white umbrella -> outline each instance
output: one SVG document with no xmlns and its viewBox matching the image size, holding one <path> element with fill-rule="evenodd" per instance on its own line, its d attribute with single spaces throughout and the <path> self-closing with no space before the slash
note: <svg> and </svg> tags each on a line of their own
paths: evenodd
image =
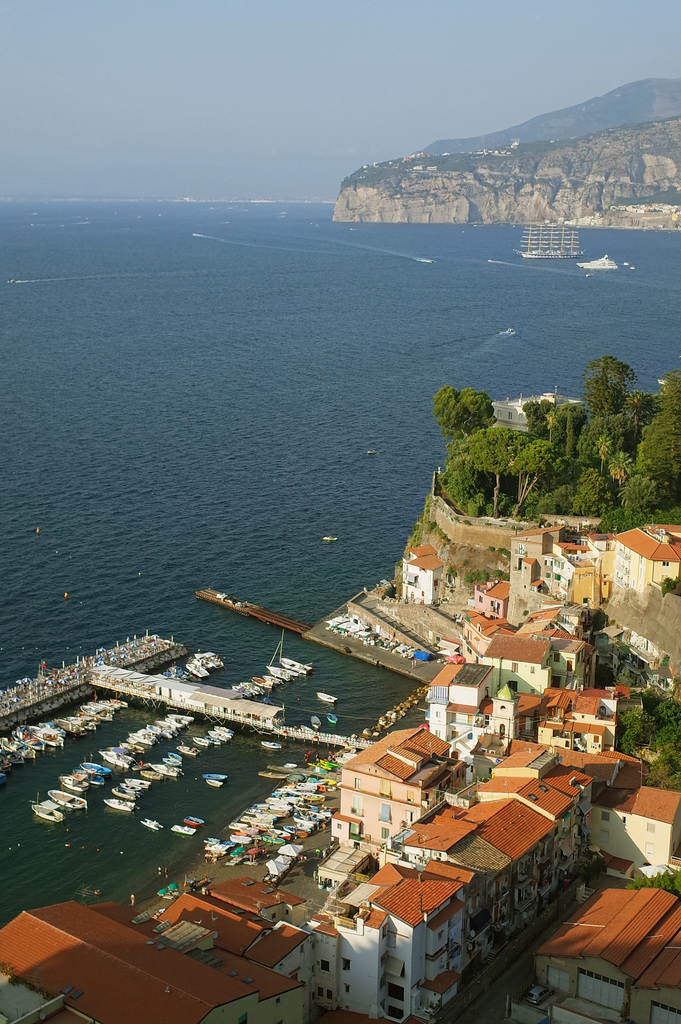
<svg viewBox="0 0 681 1024">
<path fill-rule="evenodd" d="M 279 848 L 278 855 L 293 858 L 298 857 L 303 850 L 303 846 L 301 845 L 287 844 Z"/>
<path fill-rule="evenodd" d="M 290 857 L 282 856 L 278 856 L 274 859 L 267 862 L 266 866 L 270 875 L 275 876 L 282 874 L 285 870 L 289 868 L 292 862 Z"/>
</svg>

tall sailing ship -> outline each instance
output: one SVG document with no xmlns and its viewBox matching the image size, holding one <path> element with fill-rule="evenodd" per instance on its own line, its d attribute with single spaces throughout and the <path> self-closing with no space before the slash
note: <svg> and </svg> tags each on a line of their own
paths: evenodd
<svg viewBox="0 0 681 1024">
<path fill-rule="evenodd" d="M 583 252 L 579 246 L 578 231 L 564 226 L 536 225 L 530 225 L 525 227 L 521 243 L 521 248 L 516 250 L 524 259 L 569 259 L 581 256 Z"/>
</svg>

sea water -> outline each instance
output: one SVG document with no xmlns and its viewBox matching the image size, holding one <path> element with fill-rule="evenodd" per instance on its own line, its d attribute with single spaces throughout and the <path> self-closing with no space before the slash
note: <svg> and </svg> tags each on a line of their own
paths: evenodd
<svg viewBox="0 0 681 1024">
<path fill-rule="evenodd" d="M 280 637 L 276 630 L 196 600 L 194 590 L 210 585 L 311 622 L 394 571 L 436 468 L 447 457 L 432 411 L 432 396 L 443 383 L 484 388 L 495 398 L 554 390 L 578 397 L 586 361 L 607 352 L 632 363 L 645 390 L 678 361 L 680 245 L 676 233 L 583 230 L 581 241 L 588 259 L 608 253 L 622 269 L 588 278 L 572 261 L 527 264 L 514 254 L 521 229 L 333 224 L 329 205 L 48 202 L 0 204 L 0 380 L 2 591 L 0 595 L 0 688 L 36 671 L 41 659 L 54 666 L 147 629 L 223 655 L 226 668 L 210 680 L 225 687 L 264 671 Z M 76 741 L 15 771 L 1 791 L 3 922 L 26 906 L 100 893 L 117 900 L 152 883 L 158 865 L 180 870 L 192 841 L 171 835 L 168 827 L 188 812 L 206 818 L 211 835 L 271 785 L 256 775 L 270 759 L 256 738 L 242 736 L 192 763 L 185 779 L 153 787 L 137 817 L 107 811 L 96 793 L 88 814 L 57 827 L 35 819 L 28 803 L 76 763 L 156 715 L 132 710 L 89 740 Z M 316 665 L 312 678 L 274 691 L 292 723 L 323 713 L 316 690 L 334 693 L 340 733 L 358 732 L 413 689 L 409 681 L 287 636 L 284 653 Z M 231 778 L 222 790 L 209 790 L 199 776 L 223 768 Z M 163 819 L 164 833 L 145 833 L 138 816 Z M 291 745 L 278 759 L 300 761 L 305 750 Z"/>
</svg>

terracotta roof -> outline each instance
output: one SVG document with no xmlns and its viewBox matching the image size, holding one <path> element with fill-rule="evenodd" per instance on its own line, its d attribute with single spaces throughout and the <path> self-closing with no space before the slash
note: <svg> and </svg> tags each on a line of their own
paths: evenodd
<svg viewBox="0 0 681 1024">
<path fill-rule="evenodd" d="M 364 927 L 376 930 L 380 929 L 388 916 L 387 912 L 373 908 L 370 912 L 364 919 Z"/>
<path fill-rule="evenodd" d="M 405 878 L 418 878 L 418 871 L 414 868 L 409 868 L 405 866 L 386 863 L 371 879 L 371 885 L 391 886 L 397 884 Z"/>
<path fill-rule="evenodd" d="M 523 557 L 521 561 L 525 564 L 531 565 L 537 562 L 537 559 L 533 557 Z"/>
<path fill-rule="evenodd" d="M 301 929 L 282 921 L 277 923 L 274 927 L 260 938 L 247 952 L 248 959 L 254 961 L 270 968 L 274 968 L 290 953 L 309 938 L 309 934 Z"/>
<path fill-rule="evenodd" d="M 363 818 L 357 816 L 347 815 L 341 813 L 337 811 L 332 816 L 334 820 L 338 820 L 343 821 L 347 823 L 362 823 Z"/>
<path fill-rule="evenodd" d="M 0 930 L 0 960 L 11 965 L 19 978 L 53 995 L 58 994 L 67 982 L 83 992 L 77 1003 L 67 995 L 64 1003 L 99 1021 L 123 1020 L 142 1024 L 158 1018 L 160 1005 L 164 1007 L 162 1018 L 170 1024 L 186 1024 L 203 1020 L 214 1008 L 250 995 L 257 990 L 170 947 L 160 953 L 153 944 L 148 947 L 146 935 L 77 903 L 63 903 L 23 913 Z"/>
<path fill-rule="evenodd" d="M 662 543 L 655 538 L 650 536 L 643 529 L 637 528 L 618 535 L 616 540 L 628 549 L 633 551 L 647 560 L 656 561 L 672 561 L 681 562 L 681 544 L 678 538 L 672 538 L 666 543 Z"/>
<path fill-rule="evenodd" d="M 540 664 L 546 657 L 550 650 L 550 642 L 515 635 L 511 636 L 497 635 L 493 639 L 483 659 L 501 659 L 512 662 Z"/>
<path fill-rule="evenodd" d="M 501 630 L 506 630 L 508 623 L 505 618 L 489 619 L 481 613 L 474 613 L 467 616 L 464 622 L 464 632 L 468 625 L 478 636 L 491 637 Z"/>
<path fill-rule="evenodd" d="M 533 805 L 552 815 L 556 820 L 561 817 L 573 806 L 573 799 L 569 796 L 547 783 L 545 778 L 538 780 L 534 779 L 519 790 L 519 796 L 531 801 Z"/>
<path fill-rule="evenodd" d="M 437 877 L 456 881 L 460 881 L 465 885 L 475 876 L 475 872 L 466 869 L 458 865 L 443 861 L 430 860 L 422 872 L 422 878 Z"/>
<path fill-rule="evenodd" d="M 215 898 L 224 902 L 258 914 L 263 909 L 267 909 L 280 905 L 299 906 L 307 901 L 303 898 L 281 889 L 275 888 L 248 876 L 242 876 L 216 883 L 212 883 L 207 887 L 209 894 Z"/>
<path fill-rule="evenodd" d="M 439 994 L 444 994 L 455 984 L 460 980 L 461 975 L 454 970 L 441 972 L 434 980 L 426 980 L 422 982 L 421 987 Z"/>
<path fill-rule="evenodd" d="M 601 855 L 607 868 L 612 869 L 621 873 L 624 874 L 633 866 L 634 862 L 626 859 L 614 856 L 604 851 L 601 851 Z"/>
<path fill-rule="evenodd" d="M 615 787 L 609 789 L 600 794 L 596 802 L 598 805 L 669 824 L 673 823 L 678 812 L 681 801 L 681 792 L 643 786 L 633 792 Z"/>
<path fill-rule="evenodd" d="M 555 823 L 536 811 L 517 801 L 503 801 L 501 808 L 496 802 L 477 805 L 487 810 L 487 820 L 482 820 L 477 832 L 478 836 L 513 860 L 517 859 L 537 844 L 540 840 L 553 831 Z M 478 809 L 472 807 L 467 816 Z"/>
<path fill-rule="evenodd" d="M 410 560 L 407 564 L 426 571 L 434 571 L 440 568 L 442 568 L 444 563 L 438 558 L 436 554 L 422 555 Z"/>
<path fill-rule="evenodd" d="M 633 756 L 627 755 L 619 751 L 603 751 L 600 756 L 606 758 L 619 761 L 632 763 L 640 766 L 640 759 Z"/>
<path fill-rule="evenodd" d="M 580 787 L 586 787 L 593 781 L 591 776 L 580 770 L 564 764 L 559 764 L 550 771 L 543 777 L 543 781 L 571 796 L 577 796 L 581 791 Z"/>
<path fill-rule="evenodd" d="M 200 924 L 219 934 L 215 942 L 220 948 L 236 954 L 244 954 L 254 942 L 273 927 L 273 923 L 255 914 L 243 913 L 239 914 L 231 910 L 228 905 L 207 895 L 183 893 L 166 908 L 163 919 L 172 923 L 185 920 Z"/>
<path fill-rule="evenodd" d="M 681 926 L 681 908 L 675 895 L 658 889 L 625 890 L 619 889 L 605 889 L 597 892 L 574 912 L 570 920 L 556 930 L 550 938 L 538 950 L 539 955 L 554 955 L 562 958 L 577 957 L 599 957 L 614 965 L 633 978 L 648 974 L 656 977 L 655 960 Z M 681 972 L 677 972 L 677 984 L 681 983 Z M 679 950 L 675 950 L 675 957 L 679 957 Z M 647 987 L 642 977 L 640 982 Z"/>
<path fill-rule="evenodd" d="M 392 731 L 366 749 L 361 751 L 342 766 L 344 770 L 357 770 L 361 771 L 364 766 L 374 765 L 391 750 L 394 751 L 403 748 L 406 755 L 417 754 L 421 757 L 432 754 L 440 756 L 449 756 L 449 744 L 435 736 L 422 726 L 416 728 Z"/>
<path fill-rule="evenodd" d="M 427 823 L 413 826 L 412 834 L 404 839 L 404 847 L 415 848 L 420 848 L 428 850 L 437 850 L 445 852 L 451 848 L 462 838 L 471 832 L 475 831 L 476 825 L 471 822 L 450 819 L 436 824 Z"/>
<path fill-rule="evenodd" d="M 406 762 L 390 754 L 386 754 L 377 761 L 376 765 L 388 773 L 403 781 L 407 780 L 410 776 L 414 775 L 417 770 L 418 765 Z"/>
<path fill-rule="evenodd" d="M 518 701 L 518 713 L 521 715 L 527 715 L 531 714 L 541 706 L 541 696 L 538 694 L 532 694 L 520 693 L 517 695 Z"/>
<path fill-rule="evenodd" d="M 435 547 L 430 544 L 425 544 L 414 547 L 410 547 L 409 551 L 413 556 L 418 557 L 437 554 Z"/>
<path fill-rule="evenodd" d="M 455 898 L 436 915 L 428 920 L 427 924 L 428 930 L 436 930 L 453 917 L 464 909 L 465 905 L 460 899 Z"/>
<path fill-rule="evenodd" d="M 413 927 L 421 921 L 424 913 L 429 914 L 440 909 L 460 888 L 460 883 L 442 880 L 428 879 L 421 881 L 414 879 L 406 879 L 393 886 L 378 897 L 374 896 L 372 902 Z"/>
<path fill-rule="evenodd" d="M 314 925 L 314 930 L 320 933 L 333 937 L 337 937 L 339 933 L 337 929 L 327 920 L 322 919 L 322 915 L 315 915 L 311 920 Z"/>
<path fill-rule="evenodd" d="M 487 593 L 487 597 L 492 597 L 498 600 L 503 600 L 509 597 L 510 593 L 510 581 L 498 581 Z"/>
<path fill-rule="evenodd" d="M 447 663 L 443 667 L 429 684 L 429 687 L 440 686 L 448 686 L 462 668 L 462 663 L 457 664 Z"/>
<path fill-rule="evenodd" d="M 559 532 L 564 527 L 558 526 L 550 526 L 552 527 L 534 528 L 521 533 L 517 534 L 514 540 L 521 540 L 525 538 L 542 535 L 549 533 Z"/>
<path fill-rule="evenodd" d="M 541 702 L 542 712 L 551 708 L 561 708 L 565 710 L 571 708 L 575 700 L 576 696 L 575 692 L 559 688 L 549 687 L 542 693 Z"/>
</svg>

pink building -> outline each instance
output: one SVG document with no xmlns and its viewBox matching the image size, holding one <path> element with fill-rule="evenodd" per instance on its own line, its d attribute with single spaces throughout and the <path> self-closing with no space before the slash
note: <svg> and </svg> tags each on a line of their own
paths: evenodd
<svg viewBox="0 0 681 1024">
<path fill-rule="evenodd" d="M 511 584 L 507 581 L 496 581 L 477 585 L 474 589 L 475 612 L 480 613 L 486 617 L 492 619 L 507 618 L 507 614 Z"/>
<path fill-rule="evenodd" d="M 449 755 L 449 744 L 422 727 L 392 732 L 342 766 L 340 811 L 333 818 L 331 837 L 341 843 L 350 844 L 361 840 L 381 845 L 407 825 L 420 818 L 425 811 L 441 801 L 443 793 L 461 788 L 465 783 L 466 764 Z"/>
</svg>

